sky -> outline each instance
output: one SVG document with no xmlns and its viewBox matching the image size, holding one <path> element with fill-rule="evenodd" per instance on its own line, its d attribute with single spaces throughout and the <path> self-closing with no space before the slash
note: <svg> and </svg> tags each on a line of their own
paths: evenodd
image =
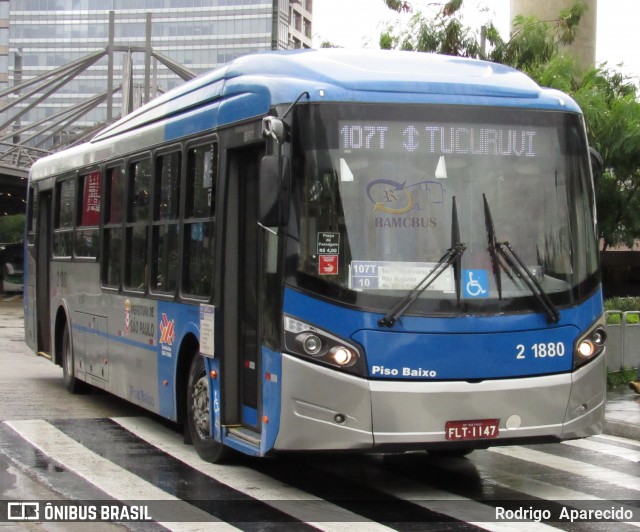
<svg viewBox="0 0 640 532">
<path fill-rule="evenodd" d="M 399 17 L 385 6 L 383 0 L 313 0 L 313 22 L 314 46 L 318 47 L 324 40 L 346 48 L 378 48 L 379 35 L 386 27 L 388 22 L 407 20 L 407 16 Z M 636 80 L 640 80 L 640 0 L 599 0 L 597 17 L 596 52 L 596 63 L 606 62 L 609 67 L 616 67 L 622 63 L 622 71 Z M 508 38 L 510 19 L 510 0 L 465 0 L 466 11 L 464 20 L 469 26 L 478 27 L 487 20 L 492 20 L 505 39 Z M 415 5 L 437 10 L 437 7 L 427 7 L 439 1 L 435 0 L 413 0 Z M 480 14 L 477 8 L 478 4 L 488 8 L 488 12 Z"/>
</svg>

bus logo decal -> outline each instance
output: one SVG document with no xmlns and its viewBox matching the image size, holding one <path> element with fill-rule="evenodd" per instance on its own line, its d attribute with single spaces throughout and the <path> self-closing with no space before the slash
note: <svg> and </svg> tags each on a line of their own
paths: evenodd
<svg viewBox="0 0 640 532">
<path fill-rule="evenodd" d="M 129 299 L 127 299 L 124 304 L 125 314 L 125 332 L 128 334 L 130 331 L 130 326 L 131 318 L 130 314 L 131 308 L 131 303 Z"/>
<path fill-rule="evenodd" d="M 420 200 L 427 204 L 442 204 L 446 193 L 442 184 L 436 181 L 426 180 L 407 185 L 406 182 L 401 183 L 390 179 L 378 179 L 369 183 L 366 188 L 366 194 L 369 200 L 374 206 L 373 213 L 380 212 L 397 215 L 406 214 L 413 210 L 421 211 L 425 208 L 420 205 Z"/>
<path fill-rule="evenodd" d="M 159 344 L 171 346 L 175 338 L 175 319 L 170 321 L 165 313 L 162 313 L 162 320 L 159 325 L 160 330 L 161 334 Z"/>
</svg>

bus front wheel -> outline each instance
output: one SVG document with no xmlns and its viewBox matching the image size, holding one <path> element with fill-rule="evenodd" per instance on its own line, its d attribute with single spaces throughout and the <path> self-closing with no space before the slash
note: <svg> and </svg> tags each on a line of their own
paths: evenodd
<svg viewBox="0 0 640 532">
<path fill-rule="evenodd" d="M 203 460 L 214 463 L 221 463 L 228 459 L 231 450 L 215 440 L 211 435 L 211 404 L 209 386 L 209 382 L 201 354 L 196 354 L 191 362 L 187 390 L 187 429 L 189 433 L 190 439 L 198 454 Z"/>
<path fill-rule="evenodd" d="M 74 394 L 85 393 L 88 388 L 87 384 L 75 377 L 75 371 L 73 347 L 68 325 L 65 325 L 62 338 L 62 360 L 63 374 L 65 386 L 69 392 Z"/>
</svg>

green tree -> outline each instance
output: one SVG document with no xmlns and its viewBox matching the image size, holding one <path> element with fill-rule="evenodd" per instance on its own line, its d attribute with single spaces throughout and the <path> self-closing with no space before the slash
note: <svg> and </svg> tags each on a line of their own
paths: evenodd
<svg viewBox="0 0 640 532">
<path fill-rule="evenodd" d="M 605 171 L 597 182 L 597 204 L 600 235 L 604 242 L 605 248 L 619 244 L 633 245 L 634 241 L 640 238 L 640 107 L 636 86 L 627 78 L 617 71 L 608 69 L 605 66 L 592 70 L 575 80 L 575 88 L 571 93 L 583 110 L 587 126 L 590 144 L 602 154 Z"/>
<path fill-rule="evenodd" d="M 518 15 L 514 19 L 512 23 L 513 30 L 509 40 L 504 41 L 492 23 L 487 26 L 487 39 L 491 46 L 491 50 L 486 54 L 486 58 L 492 61 L 508 65 L 531 74 L 535 77 L 536 71 L 544 68 L 555 57 L 562 54 L 562 47 L 573 42 L 576 36 L 580 21 L 587 8 L 583 2 L 578 1 L 568 9 L 560 11 L 558 18 L 548 21 L 541 21 L 534 17 Z"/>
<path fill-rule="evenodd" d="M 464 24 L 462 12 L 463 0 L 451 0 L 443 3 L 434 16 L 430 17 L 419 11 L 413 14 L 406 28 L 390 27 L 380 35 L 380 48 L 410 50 L 485 59 L 512 66 L 521 70 L 528 71 L 546 63 L 559 52 L 560 47 L 573 42 L 581 19 L 586 10 L 585 4 L 579 0 L 568 9 L 561 11 L 557 19 L 549 21 L 540 21 L 534 17 L 516 16 L 513 22 L 513 32 L 509 40 L 504 40 L 491 21 L 483 29 L 490 50 L 486 51 L 484 42 L 478 42 L 477 31 Z M 383 0 L 387 7 L 398 12 L 408 12 L 413 11 L 412 3 L 402 0 Z"/>
<path fill-rule="evenodd" d="M 0 217 L 0 243 L 17 243 L 22 242 L 25 228 L 25 216 L 21 214 L 19 215 L 6 216 Z"/>
<path fill-rule="evenodd" d="M 381 34 L 379 42 L 382 49 L 396 49 L 412 51 L 432 52 L 442 54 L 478 58 L 481 54 L 481 49 L 476 38 L 475 32 L 465 25 L 460 17 L 460 10 L 463 0 L 452 0 L 445 3 L 442 8 L 434 18 L 430 18 L 419 11 L 413 14 L 406 29 L 391 27 Z M 389 8 L 399 12 L 403 11 L 408 12 L 412 10 L 410 3 L 402 0 L 383 0 Z"/>
</svg>

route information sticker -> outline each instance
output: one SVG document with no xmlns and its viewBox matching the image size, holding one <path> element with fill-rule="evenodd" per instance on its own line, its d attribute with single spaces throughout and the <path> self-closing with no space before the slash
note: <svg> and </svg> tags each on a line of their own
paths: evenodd
<svg viewBox="0 0 640 532">
<path fill-rule="evenodd" d="M 410 290 L 414 288 L 436 267 L 436 263 L 377 261 L 352 261 L 350 267 L 350 288 L 354 290 Z M 454 290 L 454 281 L 451 269 L 446 269 L 426 290 L 450 292 Z"/>
</svg>

